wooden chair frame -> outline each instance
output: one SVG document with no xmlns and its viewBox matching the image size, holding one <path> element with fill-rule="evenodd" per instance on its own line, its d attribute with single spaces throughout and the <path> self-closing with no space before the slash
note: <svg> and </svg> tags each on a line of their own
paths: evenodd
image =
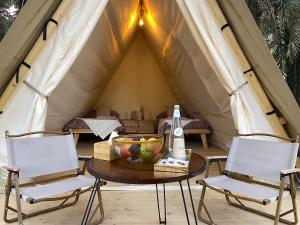
<svg viewBox="0 0 300 225">
<path fill-rule="evenodd" d="M 43 198 L 35 201 L 31 199 L 25 201 L 30 204 L 42 202 L 51 201 L 61 201 L 58 205 L 50 208 L 40 210 L 27 214 L 23 213 L 21 207 L 20 188 L 34 185 L 39 184 L 43 184 L 55 181 L 57 181 L 76 176 L 85 174 L 87 162 L 91 157 L 87 156 L 82 156 L 78 155 L 78 160 L 83 162 L 82 168 L 72 172 L 67 175 L 59 175 L 55 177 L 49 178 L 45 178 L 38 181 L 29 182 L 25 182 L 20 184 L 19 175 L 20 168 L 13 167 L 7 166 L 3 166 L 8 172 L 7 181 L 5 189 L 5 198 L 4 211 L 3 218 L 6 223 L 10 223 L 18 221 L 19 224 L 23 224 L 22 220 L 35 216 L 72 206 L 78 201 L 80 195 L 92 189 L 93 186 L 86 188 L 83 190 L 78 189 L 69 194 L 64 195 L 57 197 Z M 104 217 L 104 213 L 100 187 L 106 184 L 106 181 L 101 181 L 97 187 L 98 198 L 99 202 L 93 214 L 94 215 L 99 207 L 101 216 L 99 220 L 95 223 L 101 223 Z M 16 135 L 9 135 L 6 130 L 6 138 L 15 137 L 19 137 L 26 136 L 34 134 L 53 135 L 67 135 L 72 133 L 70 132 L 49 132 L 43 131 L 33 132 Z M 15 189 L 16 201 L 17 209 L 9 205 L 10 195 L 13 187 Z M 17 217 L 12 218 L 8 218 L 8 212 L 9 210 L 17 213 Z M 68 201 L 73 198 L 73 201 Z M 89 222 L 91 222 L 91 218 Z"/>
<path fill-rule="evenodd" d="M 238 208 L 246 210 L 274 220 L 274 225 L 278 225 L 279 221 L 285 224 L 295 225 L 298 223 L 298 219 L 296 203 L 296 188 L 295 184 L 294 179 L 295 174 L 300 172 L 300 169 L 294 168 L 296 169 L 285 170 L 281 171 L 280 176 L 280 184 L 275 184 L 261 181 L 245 175 L 241 174 L 233 173 L 229 171 L 221 171 L 220 163 L 227 161 L 227 156 L 215 156 L 211 157 L 207 157 L 208 163 L 205 178 L 207 178 L 209 174 L 209 167 L 214 163 L 218 163 L 219 173 L 229 177 L 235 179 L 245 182 L 261 185 L 274 188 L 279 189 L 279 193 L 277 201 L 277 205 L 275 215 L 260 211 L 254 208 L 245 205 L 242 201 L 254 202 L 259 204 L 266 205 L 270 203 L 269 199 L 261 201 L 257 199 L 235 194 L 227 190 L 219 189 L 207 184 L 204 179 L 196 181 L 199 184 L 203 186 L 198 207 L 198 219 L 206 224 L 210 224 L 214 225 L 216 224 L 213 220 L 204 202 L 205 192 L 206 194 L 206 188 L 209 188 L 222 194 L 224 194 L 226 199 L 229 204 Z M 281 214 L 281 207 L 283 195 L 284 190 L 289 190 L 292 202 L 292 209 L 286 211 Z M 278 138 L 283 139 L 287 141 L 291 141 L 298 142 L 298 137 L 295 139 L 290 139 L 282 138 L 278 136 L 274 135 L 259 133 L 252 134 L 235 134 L 238 136 L 249 136 L 258 135 L 269 136 Z M 293 213 L 294 217 L 294 221 L 290 221 L 283 218 L 282 217 L 291 213 Z M 204 218 L 201 214 L 203 207 L 208 218 L 209 219 Z M 290 178 L 289 179 L 289 185 L 286 184 L 286 177 Z M 231 199 L 235 199 L 234 203 Z"/>
</svg>

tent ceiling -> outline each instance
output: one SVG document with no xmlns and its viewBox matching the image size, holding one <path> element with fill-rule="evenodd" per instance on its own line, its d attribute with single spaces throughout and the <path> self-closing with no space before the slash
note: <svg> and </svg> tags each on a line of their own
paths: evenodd
<svg viewBox="0 0 300 225">
<path fill-rule="evenodd" d="M 234 131 L 234 126 L 231 113 L 228 95 L 210 67 L 205 57 L 195 42 L 183 18 L 175 1 L 171 0 L 159 1 L 160 0 L 144 1 L 148 11 L 145 17 L 145 25 L 142 31 L 149 46 L 179 103 L 184 107 L 187 112 L 197 117 L 201 117 L 210 121 L 214 128 L 214 142 L 224 143 L 229 140 Z M 136 21 L 132 21 L 138 10 L 138 1 L 130 1 L 110 0 L 107 5 L 104 12 L 84 48 L 68 73 L 49 98 L 46 127 L 50 129 L 59 129 L 71 118 L 82 115 L 96 103 L 108 82 L 124 56 L 132 39 L 136 33 Z"/>
</svg>

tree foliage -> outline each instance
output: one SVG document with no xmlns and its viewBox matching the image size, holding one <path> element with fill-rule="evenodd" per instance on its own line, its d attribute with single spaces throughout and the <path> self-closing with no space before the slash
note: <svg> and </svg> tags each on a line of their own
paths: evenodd
<svg viewBox="0 0 300 225">
<path fill-rule="evenodd" d="M 4 36 L 15 19 L 18 13 L 20 8 L 24 5 L 26 1 L 24 0 L 0 0 L 0 42 Z"/>
<path fill-rule="evenodd" d="M 270 49 L 270 50 L 290 87 L 299 104 L 300 102 L 300 0 L 246 0 L 247 3 Z"/>
</svg>

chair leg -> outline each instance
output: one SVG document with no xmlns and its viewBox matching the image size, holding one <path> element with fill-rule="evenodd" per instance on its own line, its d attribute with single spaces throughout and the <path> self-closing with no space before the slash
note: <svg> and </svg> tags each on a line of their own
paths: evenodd
<svg viewBox="0 0 300 225">
<path fill-rule="evenodd" d="M 103 222 L 104 218 L 104 210 L 102 197 L 100 188 L 101 186 L 101 181 L 99 181 L 97 185 L 97 192 L 98 202 L 99 202 L 92 214 L 88 222 L 88 224 L 94 225 L 97 224 L 101 224 Z M 91 222 L 91 221 L 95 215 L 98 210 L 99 207 L 101 217 L 100 218 L 100 219 L 92 223 Z"/>
<path fill-rule="evenodd" d="M 4 206 L 3 219 L 5 222 L 9 222 L 8 218 L 7 218 L 9 203 L 10 196 L 11 190 L 11 185 L 12 173 L 10 172 L 9 171 L 7 179 L 7 183 L 5 191 L 5 202 Z"/>
<path fill-rule="evenodd" d="M 293 211 L 294 217 L 294 221 L 296 225 L 298 222 L 297 208 L 296 199 L 296 189 L 294 177 L 296 175 L 290 175 L 289 180 L 290 180 L 291 196 Z"/>
<path fill-rule="evenodd" d="M 278 200 L 277 204 L 275 217 L 274 220 L 274 225 L 278 225 L 280 217 L 280 212 L 282 200 L 284 188 L 284 183 L 285 179 L 283 178 L 281 178 L 281 180 L 279 192 Z"/>
<path fill-rule="evenodd" d="M 14 174 L 15 189 L 16 195 L 16 203 L 17 207 L 18 223 L 19 225 L 23 225 L 22 216 L 21 204 L 20 197 L 19 185 L 19 181 L 18 174 Z"/>
<path fill-rule="evenodd" d="M 202 189 L 200 200 L 199 202 L 197 214 L 198 214 L 198 219 L 203 222 L 207 224 L 214 225 L 212 224 L 216 224 L 213 221 L 211 216 L 207 208 L 204 203 L 205 194 L 206 190 L 206 185 L 202 185 L 203 188 Z M 209 220 L 206 219 L 201 216 L 202 208 L 203 207 L 209 219 Z"/>
</svg>

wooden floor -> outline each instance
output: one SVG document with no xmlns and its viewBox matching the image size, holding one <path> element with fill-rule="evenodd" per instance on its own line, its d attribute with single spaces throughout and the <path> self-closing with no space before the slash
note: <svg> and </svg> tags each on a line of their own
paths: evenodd
<svg viewBox="0 0 300 225">
<path fill-rule="evenodd" d="M 105 211 L 105 218 L 103 224 L 112 225 L 146 225 L 159 224 L 154 186 L 142 186 L 122 185 L 109 182 L 105 187 L 102 193 Z M 273 224 L 271 220 L 228 206 L 223 196 L 208 189 L 207 194 L 206 203 L 216 223 L 220 225 L 268 225 Z M 75 206 L 33 218 L 28 219 L 24 221 L 24 225 L 41 225 L 45 224 L 60 225 L 73 225 L 80 224 L 87 202 L 89 194 L 84 194 Z M 169 225 L 182 225 L 187 224 L 178 184 L 174 183 L 167 186 L 167 220 Z M 212 146 L 206 151 L 200 148 L 198 142 L 191 142 L 187 145 L 201 154 L 206 155 L 224 155 L 226 152 Z M 35 209 L 54 205 L 51 203 L 43 203 L 32 205 L 25 203 L 22 206 L 25 213 Z M 79 154 L 92 154 L 92 143 L 79 143 Z M 195 205 L 198 205 L 201 188 L 192 181 L 192 191 Z M 265 206 L 256 205 L 256 209 L 264 209 L 272 213 L 275 209 L 275 205 Z M 289 209 L 290 200 L 284 200 L 283 205 L 283 209 Z M 4 201 L 4 195 L 0 194 L 0 207 L 2 212 Z M 297 203 L 300 216 L 300 190 L 298 191 Z M 215 167 L 210 174 L 217 175 L 217 171 Z M 190 210 L 191 225 L 193 224 L 192 215 Z M 0 224 L 6 224 L 0 218 Z M 137 190 L 128 191 L 134 188 Z M 203 223 L 198 221 L 199 225 Z M 188 203 L 188 207 L 192 206 Z M 186 191 L 186 198 L 188 196 Z M 189 198 L 187 202 L 190 203 Z"/>
</svg>

